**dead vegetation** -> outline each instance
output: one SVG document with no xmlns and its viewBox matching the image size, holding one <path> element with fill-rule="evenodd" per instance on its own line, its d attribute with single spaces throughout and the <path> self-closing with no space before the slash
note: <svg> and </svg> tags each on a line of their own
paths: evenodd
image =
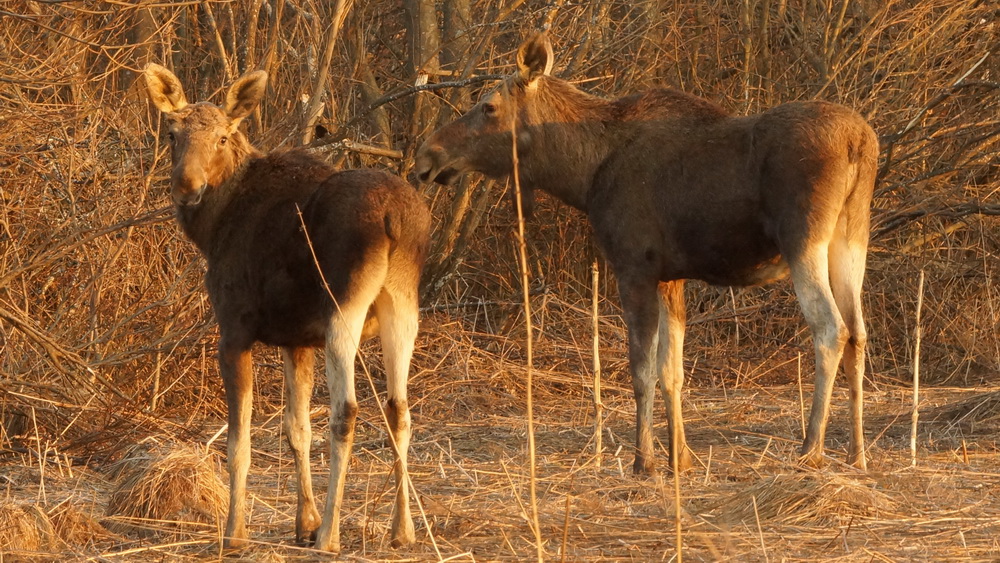
<svg viewBox="0 0 1000 563">
<path fill-rule="evenodd" d="M 192 529 L 214 531 L 220 520 L 224 517 L 228 502 L 228 491 L 219 474 L 221 463 L 214 453 L 192 444 L 174 444 L 160 446 L 150 450 L 141 446 L 134 448 L 123 458 L 111 465 L 110 472 L 118 481 L 109 498 L 106 511 L 108 528 L 115 532 L 151 535 L 157 532 Z M 208 526 L 197 526 L 198 522 Z"/>
<path fill-rule="evenodd" d="M 1000 357 L 996 201 L 1000 104 L 996 31 L 1000 16 L 993 2 L 945 0 L 833 1 L 481 2 L 470 7 L 469 26 L 456 17 L 443 24 L 435 65 L 410 62 L 406 10 L 419 1 L 354 3 L 334 46 L 328 78 L 314 88 L 330 19 L 325 2 L 283 0 L 241 3 L 44 3 L 19 0 L 3 5 L 0 30 L 0 487 L 0 553 L 27 559 L 205 559 L 219 557 L 213 509 L 190 509 L 183 516 L 144 513 L 136 523 L 155 534 L 111 533 L 98 524 L 115 490 L 114 466 L 141 440 L 218 446 L 225 406 L 214 362 L 217 335 L 202 284 L 203 264 L 175 225 L 166 192 L 167 152 L 155 118 L 132 84 L 148 60 L 170 65 L 199 99 L 219 99 L 214 89 L 247 69 L 268 68 L 273 91 L 248 127 L 263 149 L 299 143 L 312 96 L 322 96 L 318 122 L 368 152 L 350 151 L 335 143 L 322 149 L 341 166 L 369 164 L 408 174 L 412 153 L 427 130 L 465 107 L 504 65 L 527 31 L 549 21 L 556 48 L 569 55 L 555 72 L 609 97 L 656 84 L 674 85 L 744 113 L 794 99 L 823 98 L 854 106 L 871 121 L 883 141 L 865 303 L 869 325 L 868 433 L 873 468 L 865 477 L 832 462 L 823 472 L 800 472 L 792 465 L 800 431 L 798 374 L 811 372 L 811 346 L 789 285 L 733 291 L 689 284 L 688 407 L 696 468 L 681 479 L 685 555 L 694 560 L 996 560 L 1000 507 L 1000 457 L 995 444 Z M 415 426 L 410 472 L 424 511 L 417 515 L 418 546 L 398 552 L 388 548 L 389 471 L 380 420 L 361 419 L 345 512 L 345 554 L 362 559 L 524 560 L 536 552 L 525 516 L 524 325 L 507 188 L 472 179 L 453 188 L 421 187 L 437 223 L 410 393 Z M 580 561 L 670 558 L 674 552 L 671 484 L 629 475 L 634 414 L 615 286 L 594 253 L 583 217 L 542 197 L 528 226 L 533 318 L 536 328 L 535 379 L 541 533 L 547 558 Z M 291 463 L 280 432 L 282 389 L 278 354 L 269 352 L 256 365 L 256 424 L 251 490 L 253 546 L 241 556 L 262 561 L 319 559 L 311 551 L 290 545 L 294 499 Z M 601 355 L 606 384 L 606 455 L 597 469 L 591 454 L 589 271 L 595 257 L 600 264 Z M 926 272 L 922 371 L 928 384 L 915 469 L 909 467 L 906 408 L 917 276 Z M 369 353 L 373 384 L 359 374 L 360 412 L 372 413 L 382 389 L 379 360 Z M 177 487 L 163 474 L 141 499 L 152 500 Z M 327 459 L 316 445 L 317 491 L 324 486 Z M 324 419 L 325 390 L 318 389 L 313 419 Z M 839 389 L 832 417 L 843 421 L 846 398 Z M 192 522 L 168 530 L 160 519 Z M 847 436 L 833 433 L 834 448 L 845 446 Z M 429 85 L 412 92 L 424 73 Z"/>
</svg>

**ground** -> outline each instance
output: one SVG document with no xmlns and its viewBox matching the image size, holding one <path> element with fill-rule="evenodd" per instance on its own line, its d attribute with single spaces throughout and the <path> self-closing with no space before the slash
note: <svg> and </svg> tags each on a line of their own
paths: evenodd
<svg viewBox="0 0 1000 563">
<path fill-rule="evenodd" d="M 866 396 L 869 471 L 864 474 L 844 464 L 846 443 L 846 389 L 837 388 L 828 436 L 829 462 L 819 470 L 806 470 L 795 464 L 802 428 L 800 389 L 795 375 L 767 386 L 750 377 L 734 387 L 706 384 L 694 376 L 685 398 L 688 438 L 697 458 L 694 468 L 679 478 L 683 558 L 692 561 L 984 561 L 1000 559 L 1000 456 L 995 443 L 995 396 L 980 390 L 933 388 L 923 391 L 916 466 L 912 466 L 909 445 L 911 390 L 902 386 L 872 385 Z M 521 561 L 536 558 L 535 540 L 530 525 L 523 358 L 519 342 L 473 333 L 476 346 L 430 344 L 419 349 L 410 388 L 414 430 L 410 459 L 418 543 L 398 550 L 389 547 L 388 528 L 392 499 L 391 456 L 372 389 L 381 389 L 377 357 L 369 356 L 374 380 L 359 372 L 360 423 L 346 488 L 341 559 L 355 561 Z M 581 561 L 673 560 L 676 556 L 675 482 L 666 467 L 658 477 L 640 478 L 631 474 L 634 406 L 621 357 L 609 354 L 603 394 L 606 412 L 603 456 L 594 456 L 592 403 L 580 357 L 555 362 L 560 353 L 543 339 L 534 378 L 537 502 L 545 557 L 550 560 Z M 293 544 L 295 494 L 292 461 L 281 433 L 281 403 L 258 400 L 249 486 L 251 546 L 239 552 L 221 552 L 218 523 L 191 523 L 173 532 L 171 522 L 140 522 L 146 533 L 114 526 L 123 519 L 104 515 L 117 481 L 111 461 L 85 463 L 50 451 L 44 461 L 26 455 L 1 470 L 7 505 L 52 507 L 69 503 L 85 516 L 115 529 L 27 551 L 10 551 L 0 559 L 127 560 L 184 560 L 319 561 L 328 556 Z M 188 422 L 186 435 L 150 431 L 143 443 L 150 449 L 177 448 L 177 441 L 208 446 L 215 474 L 225 479 L 223 421 L 215 415 Z M 315 442 L 312 459 L 317 492 L 325 489 L 327 470 L 324 394 L 319 388 L 313 411 Z M 278 366 L 258 367 L 258 387 L 278 387 Z M 657 436 L 666 443 L 663 404 L 657 404 Z M 808 406 L 812 378 L 806 377 L 802 390 Z M 657 461 L 667 464 L 662 447 Z"/>
</svg>

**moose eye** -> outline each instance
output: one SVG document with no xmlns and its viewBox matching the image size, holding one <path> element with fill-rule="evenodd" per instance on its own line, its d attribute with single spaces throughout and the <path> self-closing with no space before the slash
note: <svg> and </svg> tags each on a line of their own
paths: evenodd
<svg viewBox="0 0 1000 563">
<path fill-rule="evenodd" d="M 170 142 L 173 143 L 175 139 L 175 136 L 173 132 L 171 131 L 169 131 L 167 135 Z"/>
<path fill-rule="evenodd" d="M 492 116 L 496 114 L 497 110 L 497 105 L 490 103 L 484 103 L 483 107 L 483 111 L 486 116 Z"/>
<path fill-rule="evenodd" d="M 220 146 L 223 145 L 224 145 L 227 143 L 228 137 L 225 136 L 221 136 L 218 142 Z"/>
</svg>

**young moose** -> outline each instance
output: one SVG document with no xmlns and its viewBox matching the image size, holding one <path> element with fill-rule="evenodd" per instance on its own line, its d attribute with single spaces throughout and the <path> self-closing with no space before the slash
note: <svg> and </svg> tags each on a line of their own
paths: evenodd
<svg viewBox="0 0 1000 563">
<path fill-rule="evenodd" d="M 430 214 L 416 191 L 400 178 L 377 170 L 338 171 L 300 148 L 263 154 L 254 149 L 237 127 L 263 98 L 267 76 L 262 70 L 245 75 L 230 88 L 223 108 L 205 102 L 188 104 L 178 79 L 168 70 L 152 63 L 143 71 L 151 101 L 167 118 L 172 155 L 171 192 L 181 227 L 207 259 L 206 287 L 220 327 L 219 362 L 228 405 L 228 465 L 230 476 L 230 504 L 225 534 L 227 547 L 241 546 L 246 540 L 245 489 L 249 465 L 252 394 L 251 346 L 257 341 L 282 347 L 287 401 L 284 423 L 297 474 L 296 538 L 303 542 L 315 536 L 316 548 L 339 552 L 339 518 L 357 411 L 354 364 L 361 337 L 374 335 L 376 323 L 382 340 L 388 382 L 385 412 L 395 453 L 396 497 L 391 529 L 392 544 L 401 545 L 415 541 L 409 505 L 406 459 L 411 427 L 406 385 L 418 322 L 418 282 L 428 245 Z M 313 385 L 314 347 L 324 346 L 331 407 L 331 445 L 329 486 L 322 521 L 316 508 L 311 484 L 309 403 Z"/>
<path fill-rule="evenodd" d="M 692 278 L 719 285 L 756 285 L 783 278 L 790 271 L 796 294 L 815 341 L 816 383 L 808 429 L 801 452 L 805 463 L 820 465 L 834 377 L 843 355 L 850 391 L 850 463 L 866 468 L 862 418 L 862 388 L 866 337 L 861 301 L 878 146 L 876 135 L 859 114 L 839 105 L 817 101 L 785 104 L 753 117 L 734 117 L 706 100 L 670 89 L 656 89 L 607 102 L 549 75 L 553 64 L 552 46 L 544 35 L 534 35 L 519 48 L 516 72 L 460 119 L 436 131 L 417 152 L 416 171 L 421 179 L 444 183 L 470 169 L 498 178 L 513 173 L 512 134 L 516 133 L 518 176 L 522 190 L 540 189 L 587 213 L 597 240 L 617 277 L 629 341 L 629 358 L 637 408 L 636 473 L 653 472 L 652 403 L 657 379 L 664 394 L 671 431 L 671 462 L 681 469 L 691 466 L 681 415 L 682 347 L 685 328 L 683 281 Z"/>
</svg>

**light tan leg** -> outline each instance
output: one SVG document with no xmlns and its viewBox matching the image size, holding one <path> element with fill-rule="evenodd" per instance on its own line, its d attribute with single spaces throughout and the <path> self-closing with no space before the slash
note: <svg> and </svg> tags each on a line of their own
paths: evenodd
<svg viewBox="0 0 1000 563">
<path fill-rule="evenodd" d="M 284 422 L 284 429 L 295 463 L 298 499 L 295 526 L 296 541 L 303 543 L 313 540 L 321 521 L 319 513 L 316 507 L 312 488 L 310 462 L 310 449 L 311 445 L 310 400 L 314 383 L 314 352 L 312 348 L 283 348 L 286 404 Z"/>
<path fill-rule="evenodd" d="M 823 465 L 825 432 L 829 414 L 831 396 L 836 374 L 848 336 L 848 331 L 837 308 L 830 285 L 827 247 L 823 245 L 813 245 L 805 250 L 797 260 L 790 264 L 795 290 L 804 315 L 813 335 L 816 358 L 816 374 L 814 395 L 805 439 L 801 452 L 803 463 L 816 467 Z"/>
<path fill-rule="evenodd" d="M 220 371 L 224 382 L 228 411 L 227 462 L 230 480 L 230 501 L 224 541 L 224 548 L 236 548 L 244 546 L 248 537 L 246 527 L 246 483 L 250 460 L 250 428 L 252 405 L 252 357 L 248 347 L 232 345 L 223 337 L 219 346 Z"/>
<path fill-rule="evenodd" d="M 381 336 L 387 379 L 387 398 L 385 409 L 396 460 L 394 467 L 397 488 L 391 526 L 391 542 L 394 547 L 412 544 L 416 539 L 409 504 L 409 489 L 407 461 L 411 430 L 411 422 L 407 399 L 407 384 L 410 364 L 417 332 L 419 312 L 415 287 L 412 291 L 400 290 L 394 291 L 387 287 L 376 300 L 376 308 L 381 328 Z"/>
<path fill-rule="evenodd" d="M 848 452 L 848 462 L 862 470 L 867 470 L 863 424 L 863 386 L 865 367 L 865 351 L 867 336 L 863 316 L 861 296 L 867 250 L 866 245 L 861 242 L 851 243 L 845 237 L 836 239 L 831 246 L 831 284 L 836 302 L 850 335 L 845 347 L 843 359 L 850 395 L 850 442 Z"/>
<path fill-rule="evenodd" d="M 346 475 L 353 442 L 358 407 L 355 391 L 355 360 L 367 311 L 367 302 L 363 305 L 356 304 L 361 300 L 357 300 L 353 303 L 341 303 L 341 313 L 335 313 L 331 322 L 326 345 L 326 368 L 331 405 L 330 426 L 331 435 L 330 446 L 330 475 L 322 522 L 317 534 L 315 547 L 320 550 L 340 552 L 340 519 Z"/>
<path fill-rule="evenodd" d="M 667 416 L 670 428 L 670 445 L 671 467 L 675 466 L 673 455 L 678 455 L 677 464 L 678 471 L 685 471 L 692 466 L 690 451 L 686 443 L 682 410 L 682 391 L 684 379 L 683 362 L 683 345 L 686 326 L 686 315 L 683 291 L 684 281 L 662 282 L 659 286 L 660 296 L 660 310 L 657 355 L 657 371 L 666 406 Z"/>
</svg>

